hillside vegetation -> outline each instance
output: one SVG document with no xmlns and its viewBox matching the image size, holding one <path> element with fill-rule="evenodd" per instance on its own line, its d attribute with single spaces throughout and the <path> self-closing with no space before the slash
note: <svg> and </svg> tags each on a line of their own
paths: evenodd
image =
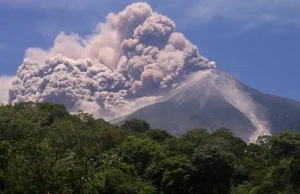
<svg viewBox="0 0 300 194">
<path fill-rule="evenodd" d="M 142 120 L 135 119 L 127 121 L 120 127 L 112 125 L 101 119 L 94 119 L 91 115 L 81 112 L 75 115 L 69 114 L 64 106 L 46 103 L 35 104 L 28 102 L 0 107 L 0 193 L 57 193 L 146 194 L 185 194 L 189 193 L 200 194 L 293 194 L 300 193 L 300 134 L 287 132 L 271 137 L 267 136 L 258 138 L 258 144 L 247 144 L 239 138 L 233 136 L 229 129 L 221 128 L 210 134 L 204 129 L 195 129 L 179 137 L 175 137 L 162 130 L 156 129 L 151 129 L 148 123 Z"/>
</svg>

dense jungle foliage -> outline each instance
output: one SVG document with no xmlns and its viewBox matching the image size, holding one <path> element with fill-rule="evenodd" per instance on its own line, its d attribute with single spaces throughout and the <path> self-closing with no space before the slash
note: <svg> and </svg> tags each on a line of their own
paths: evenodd
<svg viewBox="0 0 300 194">
<path fill-rule="evenodd" d="M 147 122 L 135 119 L 126 122 L 119 127 L 110 124 L 101 119 L 94 119 L 91 115 L 81 112 L 75 115 L 69 114 L 64 106 L 46 103 L 21 103 L 14 105 L 0 106 L 0 193 L 85 193 L 118 194 L 184 194 L 188 193 L 201 194 L 291 194 L 300 193 L 300 134 L 287 132 L 271 137 L 260 137 L 257 144 L 247 144 L 232 134 L 229 129 L 221 128 L 210 134 L 204 129 L 195 129 L 180 137 L 175 137 L 162 130 L 156 129 L 151 129 Z"/>
</svg>

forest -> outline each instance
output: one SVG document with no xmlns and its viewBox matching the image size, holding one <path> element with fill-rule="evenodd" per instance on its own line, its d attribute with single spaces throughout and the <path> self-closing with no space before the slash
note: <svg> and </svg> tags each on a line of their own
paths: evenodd
<svg viewBox="0 0 300 194">
<path fill-rule="evenodd" d="M 284 132 L 278 135 L 260 137 L 255 144 L 248 144 L 231 133 L 230 129 L 220 128 L 211 133 L 204 129 L 194 129 L 179 137 L 173 136 L 165 131 L 158 129 L 152 129 L 146 121 L 135 119 L 125 121 L 121 126 L 115 126 L 101 119 L 95 119 L 89 114 L 80 111 L 76 114 L 70 114 L 65 107 L 58 104 L 23 102 L 13 105 L 6 105 L 0 106 L 0 193 L 30 193 L 69 194 L 73 193 L 110 194 L 251 194 L 295 194 L 300 193 L 300 133 Z"/>
</svg>

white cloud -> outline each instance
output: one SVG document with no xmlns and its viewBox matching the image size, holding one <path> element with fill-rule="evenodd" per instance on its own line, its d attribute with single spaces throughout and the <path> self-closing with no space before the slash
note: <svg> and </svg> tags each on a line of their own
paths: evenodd
<svg viewBox="0 0 300 194">
<path fill-rule="evenodd" d="M 8 89 L 11 87 L 12 83 L 15 78 L 16 77 L 4 76 L 0 76 L 0 104 L 3 103 L 7 103 L 8 101 Z"/>
<path fill-rule="evenodd" d="M 200 21 L 205 22 L 218 18 L 231 20 L 238 21 L 245 23 L 246 28 L 252 27 L 261 24 L 265 23 L 282 24 L 296 24 L 300 23 L 300 1 L 298 0 L 258 0 L 245 1 L 239 0 L 198 0 L 195 4 L 191 10 L 190 13 L 192 16 L 197 17 Z"/>
</svg>

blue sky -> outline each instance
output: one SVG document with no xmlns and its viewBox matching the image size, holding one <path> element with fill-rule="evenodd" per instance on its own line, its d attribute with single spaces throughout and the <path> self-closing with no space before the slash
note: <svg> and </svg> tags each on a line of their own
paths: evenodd
<svg viewBox="0 0 300 194">
<path fill-rule="evenodd" d="M 179 0 L 153 0 L 148 2 L 155 11 L 162 13 L 174 20 L 177 25 L 177 31 L 184 33 L 189 40 L 198 46 L 202 55 L 216 62 L 219 67 L 228 72 L 248 85 L 264 92 L 291 98 L 300 101 L 300 0 L 274 0 L 270 1 L 262 0 L 243 1 L 239 0 L 191 0 L 187 1 Z M 46 49 L 51 47 L 54 39 L 61 30 L 67 33 L 73 32 L 83 35 L 90 34 L 95 28 L 97 23 L 104 22 L 107 13 L 121 11 L 127 5 L 136 1 L 124 0 L 5 0 L 0 0 L 0 76 L 12 76 L 16 73 L 18 66 L 22 63 L 25 50 L 29 47 L 40 47 Z M 0 95 L 2 86 L 7 83 L 0 82 Z"/>
</svg>

